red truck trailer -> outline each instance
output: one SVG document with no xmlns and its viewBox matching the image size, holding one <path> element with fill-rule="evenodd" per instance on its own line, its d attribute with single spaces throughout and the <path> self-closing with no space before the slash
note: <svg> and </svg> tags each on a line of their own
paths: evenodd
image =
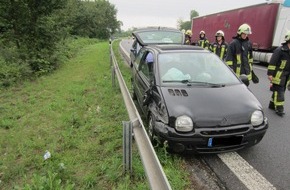
<svg viewBox="0 0 290 190">
<path fill-rule="evenodd" d="M 198 40 L 200 31 L 203 30 L 206 32 L 206 36 L 212 44 L 215 40 L 215 33 L 219 30 L 223 30 L 225 34 L 225 39 L 229 44 L 231 41 L 233 36 L 236 36 L 237 30 L 241 24 L 246 23 L 250 25 L 252 30 L 252 34 L 249 37 L 253 45 L 254 51 L 254 61 L 264 62 L 268 63 L 272 55 L 273 50 L 277 47 L 281 45 L 281 42 L 283 42 L 284 36 L 287 30 L 290 30 L 290 0 L 285 0 L 283 3 L 275 1 L 270 2 L 231 10 L 208 15 L 204 16 L 196 17 L 192 19 L 192 24 L 191 28 L 192 32 L 192 42 L 194 43 Z"/>
</svg>

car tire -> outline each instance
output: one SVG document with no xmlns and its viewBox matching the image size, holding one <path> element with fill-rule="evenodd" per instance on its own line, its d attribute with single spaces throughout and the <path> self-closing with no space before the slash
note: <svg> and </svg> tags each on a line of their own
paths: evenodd
<svg viewBox="0 0 290 190">
<path fill-rule="evenodd" d="M 151 142 L 153 146 L 154 146 L 158 145 L 158 141 L 157 141 L 154 129 L 155 125 L 155 117 L 151 114 L 150 114 L 148 122 L 148 135 Z"/>
</svg>

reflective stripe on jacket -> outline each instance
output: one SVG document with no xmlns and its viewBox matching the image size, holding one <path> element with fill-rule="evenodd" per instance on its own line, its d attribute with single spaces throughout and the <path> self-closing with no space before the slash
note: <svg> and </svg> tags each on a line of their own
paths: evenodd
<svg viewBox="0 0 290 190">
<path fill-rule="evenodd" d="M 273 76 L 272 84 L 276 84 L 284 87 L 289 79 L 290 67 L 290 51 L 287 45 L 288 44 L 283 44 L 283 45 L 275 49 L 275 50 L 270 60 L 268 67 L 267 75 L 269 75 Z"/>
<path fill-rule="evenodd" d="M 239 76 L 243 74 L 247 75 L 248 79 L 251 80 L 252 78 L 252 68 L 253 58 L 252 47 L 251 43 L 248 38 L 244 40 L 238 37 L 234 37 L 233 41 L 229 44 L 227 51 L 226 59 L 225 60 L 227 64 L 231 67 L 238 77 Z"/>
<path fill-rule="evenodd" d="M 203 48 L 208 49 L 209 49 L 209 42 L 205 37 L 204 39 L 201 39 L 198 41 L 198 45 Z"/>
<path fill-rule="evenodd" d="M 210 47 L 210 50 L 218 56 L 219 56 L 221 60 L 224 60 L 226 56 L 228 45 L 226 42 L 222 42 L 222 44 L 218 44 L 218 42 L 213 43 Z"/>
</svg>

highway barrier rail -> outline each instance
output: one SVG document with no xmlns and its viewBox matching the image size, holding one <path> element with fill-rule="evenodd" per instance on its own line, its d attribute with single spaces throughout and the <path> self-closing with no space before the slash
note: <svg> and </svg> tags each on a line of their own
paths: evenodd
<svg viewBox="0 0 290 190">
<path fill-rule="evenodd" d="M 115 87 L 115 77 L 117 77 L 119 85 L 123 98 L 129 116 L 130 122 L 123 122 L 123 147 L 124 151 L 123 160 L 124 168 L 125 172 L 131 172 L 132 166 L 131 168 L 132 158 L 131 159 L 132 136 L 133 136 L 138 148 L 145 172 L 151 189 L 156 190 L 171 190 L 171 187 L 163 170 L 159 160 L 156 154 L 148 136 L 145 129 L 140 116 L 128 89 L 123 78 L 121 73 L 115 56 L 112 47 L 112 43 L 110 43 L 110 55 L 112 74 L 112 83 Z"/>
</svg>

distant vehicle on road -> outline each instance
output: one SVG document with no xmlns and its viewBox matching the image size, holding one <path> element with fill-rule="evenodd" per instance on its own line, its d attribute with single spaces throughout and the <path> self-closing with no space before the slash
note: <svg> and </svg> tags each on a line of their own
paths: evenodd
<svg viewBox="0 0 290 190">
<path fill-rule="evenodd" d="M 138 29 L 132 33 L 134 41 L 132 45 L 132 47 L 130 51 L 131 66 L 132 68 L 132 63 L 134 62 L 137 55 L 139 51 L 142 47 L 146 45 L 175 44 L 183 44 L 185 39 L 184 33 L 178 29 L 166 27 L 145 27 L 147 28 L 142 28 Z"/>
<path fill-rule="evenodd" d="M 227 42 L 231 42 L 233 36 L 235 36 L 240 25 L 246 23 L 250 25 L 252 30 L 252 34 L 249 37 L 253 44 L 254 52 L 253 51 L 254 60 L 266 63 L 268 63 L 272 55 L 274 49 L 280 46 L 283 41 L 285 32 L 290 29 L 290 0 L 286 0 L 282 3 L 275 1 L 271 1 L 269 2 L 240 8 L 216 13 L 193 18 L 191 28 L 193 36 L 192 37 L 192 43 L 196 43 L 198 36 L 199 32 L 203 29 L 206 33 L 206 35 L 210 42 L 215 42 L 215 35 L 216 31 L 221 30 L 225 32 L 225 38 Z"/>
<path fill-rule="evenodd" d="M 187 45 L 167 45 L 143 45 L 133 63 L 132 74 L 132 83 L 133 97 L 138 103 L 143 114 L 148 122 L 148 133 L 150 138 L 153 143 L 157 142 L 167 146 L 169 150 L 180 153 L 186 152 L 201 153 L 216 153 L 232 151 L 255 145 L 260 142 L 265 134 L 268 127 L 268 122 L 263 112 L 263 108 L 257 99 L 244 83 L 248 82 L 247 77 L 242 75 L 240 79 L 234 74 L 232 70 L 213 53 L 200 47 Z"/>
</svg>

